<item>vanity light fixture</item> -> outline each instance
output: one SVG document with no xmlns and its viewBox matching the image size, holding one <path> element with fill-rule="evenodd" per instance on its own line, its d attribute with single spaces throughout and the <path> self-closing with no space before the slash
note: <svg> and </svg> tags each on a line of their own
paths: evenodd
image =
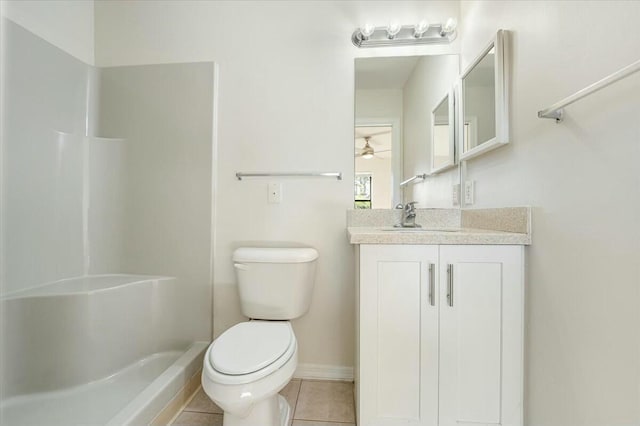
<svg viewBox="0 0 640 426">
<path fill-rule="evenodd" d="M 452 42 L 457 36 L 457 21 L 453 18 L 449 18 L 445 24 L 430 24 L 427 20 L 423 20 L 415 25 L 401 25 L 393 21 L 386 26 L 381 26 L 377 27 L 370 24 L 365 25 L 355 31 L 352 35 L 352 41 L 355 46 L 360 47 L 376 47 L 405 45 L 428 44 L 447 44 Z"/>
<path fill-rule="evenodd" d="M 421 38 L 425 32 L 429 29 L 429 22 L 426 20 L 421 20 L 414 28 L 414 37 L 417 38 Z"/>
<path fill-rule="evenodd" d="M 402 28 L 399 23 L 395 22 L 390 22 L 386 29 L 387 35 L 388 40 L 393 40 L 398 33 L 399 33 Z"/>
<path fill-rule="evenodd" d="M 446 21 L 445 25 L 442 28 L 440 35 L 445 36 L 449 34 L 453 34 L 455 31 L 457 27 L 457 20 L 454 18 L 450 18 Z"/>
<path fill-rule="evenodd" d="M 375 26 L 374 26 L 370 24 L 367 24 L 360 29 L 363 40 L 368 40 L 375 30 Z"/>
</svg>

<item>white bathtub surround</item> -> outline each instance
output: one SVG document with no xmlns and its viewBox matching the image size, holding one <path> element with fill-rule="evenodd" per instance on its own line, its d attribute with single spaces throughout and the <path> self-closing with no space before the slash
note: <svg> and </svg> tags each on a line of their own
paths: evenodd
<svg viewBox="0 0 640 426">
<path fill-rule="evenodd" d="M 191 343 L 180 334 L 185 316 L 180 314 L 180 288 L 176 278 L 120 274 L 67 279 L 8 295 L 1 300 L 4 367 L 1 385 L 5 392 L 0 410 L 7 424 L 40 424 L 57 425 L 80 424 L 110 424 L 117 425 L 149 423 L 183 385 L 186 379 L 199 370 L 207 342 Z"/>
<path fill-rule="evenodd" d="M 2 155 L 2 244 L 4 248 L 1 261 L 3 274 L 0 284 L 0 295 L 32 287 L 64 278 L 85 275 L 83 222 L 84 172 L 84 149 L 87 85 L 90 67 L 8 20 L 2 17 L 2 54 L 4 86 L 8 89 L 1 94 L 6 108 L 2 108 Z"/>
<path fill-rule="evenodd" d="M 170 401 L 158 414 L 148 426 L 164 426 L 172 424 L 186 406 L 191 403 L 197 390 L 201 388 L 201 368 L 189 379 L 183 388 L 176 393 Z"/>
<path fill-rule="evenodd" d="M 116 253 L 121 270 L 149 274 L 159 274 L 177 277 L 181 282 L 187 308 L 184 312 L 188 326 L 182 330 L 183 336 L 189 336 L 194 341 L 211 339 L 212 235 L 214 164 L 213 133 L 215 64 L 208 62 L 103 68 L 100 68 L 97 130 L 101 136 L 126 138 L 122 173 L 124 188 L 119 199 L 119 209 L 125 211 L 122 244 Z M 91 273 L 113 273 L 104 256 L 93 260 Z M 96 214 L 101 223 L 114 223 L 110 208 L 104 202 L 97 206 L 103 214 Z M 109 243 L 109 234 L 100 234 L 100 239 L 94 238 L 93 252 Z"/>
<path fill-rule="evenodd" d="M 184 352 L 150 384 L 141 392 L 115 416 L 105 426 L 135 426 L 143 424 L 150 424 L 158 417 L 158 413 L 162 414 L 175 397 L 187 386 L 199 382 L 199 380 L 191 380 L 195 377 L 199 377 L 203 358 L 208 342 L 195 342 Z"/>
<path fill-rule="evenodd" d="M 117 425 L 149 423 L 200 368 L 203 345 L 211 339 L 211 298 L 214 63 L 160 65 L 103 69 L 87 65 L 3 17 L 2 26 L 3 103 L 2 190 L 2 247 L 0 295 L 2 302 L 0 413 L 9 424 L 106 424 L 112 417 Z M 73 8 L 73 2 L 50 2 L 64 8 Z"/>
</svg>

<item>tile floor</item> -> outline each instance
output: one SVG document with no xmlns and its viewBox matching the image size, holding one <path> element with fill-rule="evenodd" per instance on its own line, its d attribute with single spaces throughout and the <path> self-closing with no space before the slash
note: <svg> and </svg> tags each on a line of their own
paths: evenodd
<svg viewBox="0 0 640 426">
<path fill-rule="evenodd" d="M 288 400 L 293 412 L 292 426 L 355 426 L 354 400 L 353 393 L 353 384 L 348 382 L 305 380 L 293 379 L 280 393 Z M 176 419 L 172 425 L 177 426 L 194 426 L 199 425 L 222 426 L 222 410 L 212 402 L 200 388 L 194 397 Z"/>
</svg>

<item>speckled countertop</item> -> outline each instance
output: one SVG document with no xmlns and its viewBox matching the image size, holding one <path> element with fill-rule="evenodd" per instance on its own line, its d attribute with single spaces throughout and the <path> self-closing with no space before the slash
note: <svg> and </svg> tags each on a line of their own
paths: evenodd
<svg viewBox="0 0 640 426">
<path fill-rule="evenodd" d="M 370 210 L 362 214 L 356 210 L 349 211 L 347 217 L 347 232 L 350 244 L 438 244 L 481 245 L 531 245 L 531 209 L 527 207 L 512 208 L 467 210 L 437 209 L 430 209 L 418 210 L 417 222 L 423 226 L 418 230 L 399 228 L 392 228 L 390 219 L 393 215 L 393 211 L 382 211 L 378 213 Z"/>
<path fill-rule="evenodd" d="M 388 227 L 348 227 L 349 243 L 354 244 L 444 244 L 495 245 L 499 244 L 516 245 L 531 245 L 530 235 L 519 233 L 469 228 L 460 228 L 452 232 L 448 231 L 424 229 L 420 231 L 388 230 Z"/>
</svg>

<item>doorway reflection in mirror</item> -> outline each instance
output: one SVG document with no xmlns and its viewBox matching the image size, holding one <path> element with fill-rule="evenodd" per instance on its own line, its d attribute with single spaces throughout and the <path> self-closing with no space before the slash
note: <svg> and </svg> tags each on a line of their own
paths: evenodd
<svg viewBox="0 0 640 426">
<path fill-rule="evenodd" d="M 393 191 L 392 184 L 392 126 L 382 124 L 377 126 L 356 126 L 355 131 L 354 151 L 355 159 L 355 208 L 387 208 L 392 202 L 392 195 Z"/>
</svg>

